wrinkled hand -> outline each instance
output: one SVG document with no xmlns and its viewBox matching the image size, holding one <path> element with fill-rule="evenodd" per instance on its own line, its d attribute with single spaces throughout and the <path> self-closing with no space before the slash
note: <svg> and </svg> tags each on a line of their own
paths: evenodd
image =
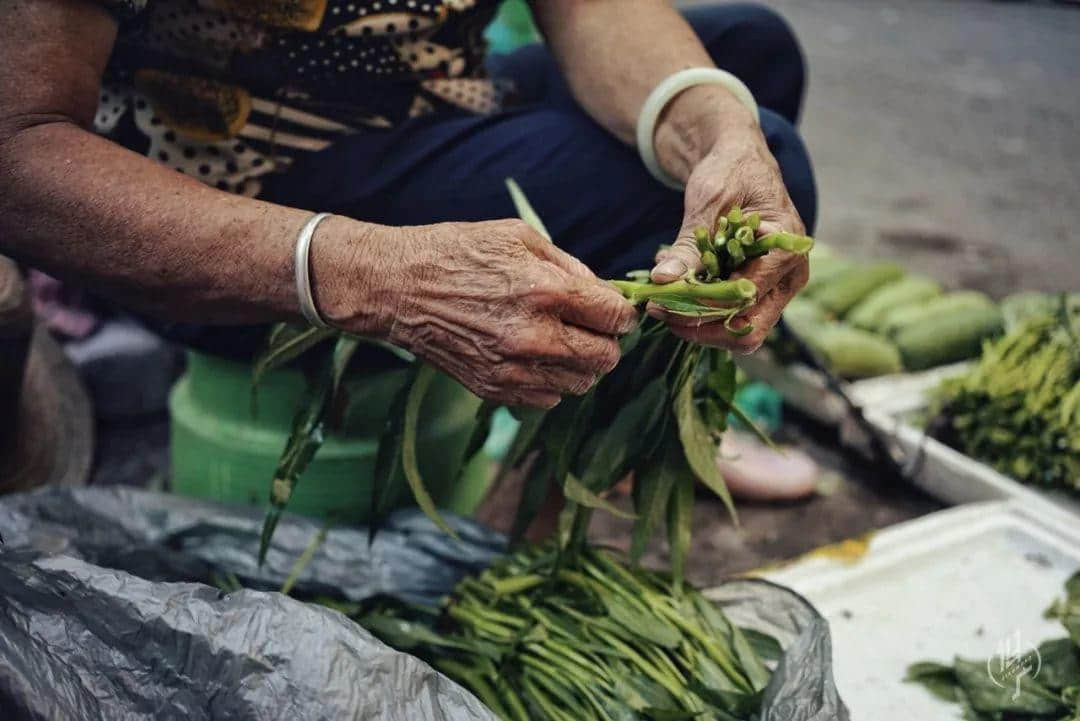
<svg viewBox="0 0 1080 721">
<path fill-rule="evenodd" d="M 689 178 L 686 189 L 684 222 L 675 243 L 658 254 L 652 274 L 653 283 L 666 283 L 677 279 L 690 270 L 701 270 L 701 259 L 693 233 L 699 226 L 711 227 L 716 215 L 738 204 L 745 213 L 759 212 L 762 220 L 758 235 L 781 231 L 804 234 L 805 228 L 784 186 L 779 168 L 759 131 L 723 139 L 696 165 Z M 751 279 L 758 287 L 758 300 L 753 307 L 735 319 L 731 326 L 737 329 L 752 323 L 755 330 L 741 337 L 725 329 L 722 319 L 685 317 L 672 314 L 650 303 L 649 314 L 666 322 L 673 333 L 692 342 L 729 348 L 737 352 L 750 353 L 761 345 L 788 302 L 808 282 L 809 264 L 804 256 L 776 250 L 749 262 L 731 277 Z"/>
<path fill-rule="evenodd" d="M 451 375 L 481 397 L 498 402 L 550 408 L 558 403 L 562 394 L 583 394 L 601 374 L 611 371 L 621 358 L 616 336 L 631 331 L 638 321 L 636 311 L 614 288 L 596 278 L 583 263 L 565 253 L 520 220 L 503 220 L 472 223 L 449 223 L 392 229 L 391 242 L 379 244 L 386 256 L 378 261 L 384 321 L 382 337 L 411 351 Z"/>
</svg>

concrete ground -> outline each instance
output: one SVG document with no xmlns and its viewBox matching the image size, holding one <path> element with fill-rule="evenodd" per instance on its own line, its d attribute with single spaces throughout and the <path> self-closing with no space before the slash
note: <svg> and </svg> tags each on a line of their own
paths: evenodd
<svg viewBox="0 0 1080 721">
<path fill-rule="evenodd" d="M 758 0 L 782 13 L 803 43 L 809 66 L 809 85 L 802 130 L 816 167 L 820 197 L 819 239 L 863 258 L 896 258 L 951 285 L 980 288 L 999 295 L 1019 289 L 1080 290 L 1080 81 L 1080 7 L 1048 2 L 995 2 L 988 0 Z"/>
<path fill-rule="evenodd" d="M 999 295 L 1020 289 L 1080 289 L 1080 134 L 1080 9 L 1047 2 L 1001 3 L 984 0 L 812 0 L 763 0 L 788 18 L 802 41 L 810 67 L 809 87 L 802 129 L 817 170 L 820 198 L 819 239 L 863 258 L 894 258 L 954 286 L 977 287 Z M 914 490 L 885 484 L 874 466 L 840 454 L 829 434 L 797 420 L 786 428 L 788 439 L 807 449 L 839 477 L 828 492 L 800 504 L 741 504 L 741 528 L 734 528 L 721 505 L 701 495 L 695 513 L 695 539 L 689 575 L 706 586 L 733 572 L 743 571 L 935 510 L 941 505 Z M 163 420 L 104 430 L 95 482 L 143 482 L 166 471 L 166 424 Z M 600 514 L 593 529 L 598 539 L 621 546 L 627 539 L 626 523 Z M 665 544 L 655 543 L 649 560 L 662 562 Z"/>
</svg>

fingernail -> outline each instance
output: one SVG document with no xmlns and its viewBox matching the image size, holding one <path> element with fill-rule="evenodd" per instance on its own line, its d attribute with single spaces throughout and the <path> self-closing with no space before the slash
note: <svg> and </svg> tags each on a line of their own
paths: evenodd
<svg viewBox="0 0 1080 721">
<path fill-rule="evenodd" d="M 670 259 L 661 263 L 654 268 L 651 275 L 654 282 L 670 282 L 684 276 L 688 269 L 686 265 L 682 261 L 675 259 Z"/>
</svg>

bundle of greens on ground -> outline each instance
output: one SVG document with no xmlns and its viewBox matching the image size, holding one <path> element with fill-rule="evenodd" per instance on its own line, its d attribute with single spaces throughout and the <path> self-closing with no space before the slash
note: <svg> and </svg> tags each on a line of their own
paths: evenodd
<svg viewBox="0 0 1080 721">
<path fill-rule="evenodd" d="M 671 577 L 625 566 L 608 551 L 589 548 L 567 555 L 553 544 L 523 549 L 478 576 L 464 578 L 437 614 L 389 603 L 354 611 L 356 620 L 391 646 L 417 655 L 471 690 L 503 721 L 618 721 L 688 719 L 758 719 L 762 692 L 771 677 L 769 667 L 783 652 L 773 638 L 734 626 L 715 605 L 689 586 L 677 589 Z"/>
<path fill-rule="evenodd" d="M 622 361 L 582 396 L 567 398 L 551 411 L 510 409 L 522 423 L 502 468 L 522 470 L 525 480 L 512 535 L 516 541 L 530 524 L 553 487 L 561 489 L 567 501 L 560 523 L 559 541 L 564 549 L 583 548 L 591 513 L 596 509 L 622 513 L 602 497 L 615 483 L 632 472 L 635 526 L 631 553 L 636 560 L 666 518 L 674 577 L 681 584 L 689 540 L 695 476 L 722 498 L 734 516 L 734 508 L 714 459 L 718 440 L 731 413 L 753 428 L 753 424 L 733 405 L 736 369 L 729 352 L 688 344 L 669 333 L 664 324 L 645 318 L 636 330 L 621 339 Z M 761 219 L 736 207 L 717 217 L 712 227 L 699 229 L 696 236 L 704 258 L 704 267 L 671 284 L 657 285 L 648 281 L 648 272 L 631 274 L 635 280 L 612 282 L 634 304 L 652 301 L 677 314 L 722 319 L 727 325 L 756 302 L 757 287 L 747 279 L 730 280 L 730 274 L 747 261 L 776 249 L 806 254 L 814 243 L 809 237 L 785 233 L 757 234 Z M 322 329 L 275 329 L 268 347 L 255 364 L 255 379 L 333 337 L 333 346 L 310 381 L 308 398 L 299 411 L 272 483 L 271 504 L 264 527 L 260 555 L 264 554 L 275 526 L 303 470 L 322 443 L 349 362 L 362 339 Z M 393 404 L 379 446 L 375 469 L 372 529 L 389 509 L 388 490 L 407 484 L 420 508 L 452 536 L 426 489 L 417 464 L 416 443 L 420 404 L 437 371 L 414 359 L 407 380 Z M 463 467 L 482 448 L 498 406 L 484 402 L 477 413 L 475 427 L 461 462 Z M 515 183 L 507 182 L 520 216 L 546 237 L 547 231 Z"/>
<path fill-rule="evenodd" d="M 945 381 L 937 392 L 930 425 L 931 432 L 945 442 L 1023 482 L 1080 491 L 1080 298 L 1063 296 L 1034 307 L 1032 311 L 1021 316 L 1011 311 L 1013 330 L 998 341 L 987 343 L 978 364 L 967 374 Z"/>
<path fill-rule="evenodd" d="M 907 680 L 924 686 L 936 696 L 948 702 L 960 704 L 965 721 L 1080 721 L 1080 572 L 1066 582 L 1066 598 L 1057 601 L 1045 612 L 1046 617 L 1061 619 L 1069 637 L 1045 641 L 1037 647 L 1036 653 L 1023 649 L 1018 650 L 1023 656 L 1016 658 L 996 658 L 980 661 L 971 661 L 957 658 L 951 666 L 933 662 L 916 663 L 908 668 Z"/>
<path fill-rule="evenodd" d="M 919 370 L 976 357 L 983 340 L 1001 332 L 1002 313 L 993 301 L 984 294 L 973 291 L 943 292 L 939 284 L 929 278 L 906 274 L 903 268 L 893 263 L 859 264 L 819 248 L 811 262 L 811 277 L 803 293 L 790 304 L 784 315 L 789 328 L 820 355 L 832 371 L 841 377 L 858 378 Z M 774 340 L 770 343 L 783 361 L 794 356 L 793 350 Z"/>
</svg>

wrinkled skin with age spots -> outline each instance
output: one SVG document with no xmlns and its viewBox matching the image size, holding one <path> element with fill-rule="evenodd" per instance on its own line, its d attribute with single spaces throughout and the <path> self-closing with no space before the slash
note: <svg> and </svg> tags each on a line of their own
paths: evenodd
<svg viewBox="0 0 1080 721">
<path fill-rule="evenodd" d="M 517 219 L 472 223 L 452 223 L 396 228 L 389 239 L 364 246 L 366 266 L 374 269 L 363 282 L 369 302 L 357 304 L 355 283 L 341 300 L 318 298 L 321 307 L 335 325 L 349 331 L 376 335 L 413 352 L 454 377 L 479 396 L 501 403 L 553 407 L 563 394 L 583 394 L 599 376 L 612 370 L 620 359 L 617 336 L 633 329 L 638 319 L 634 308 L 611 286 L 599 279 L 583 264 Z M 363 316 L 352 316 L 342 308 L 365 308 Z"/>
</svg>

